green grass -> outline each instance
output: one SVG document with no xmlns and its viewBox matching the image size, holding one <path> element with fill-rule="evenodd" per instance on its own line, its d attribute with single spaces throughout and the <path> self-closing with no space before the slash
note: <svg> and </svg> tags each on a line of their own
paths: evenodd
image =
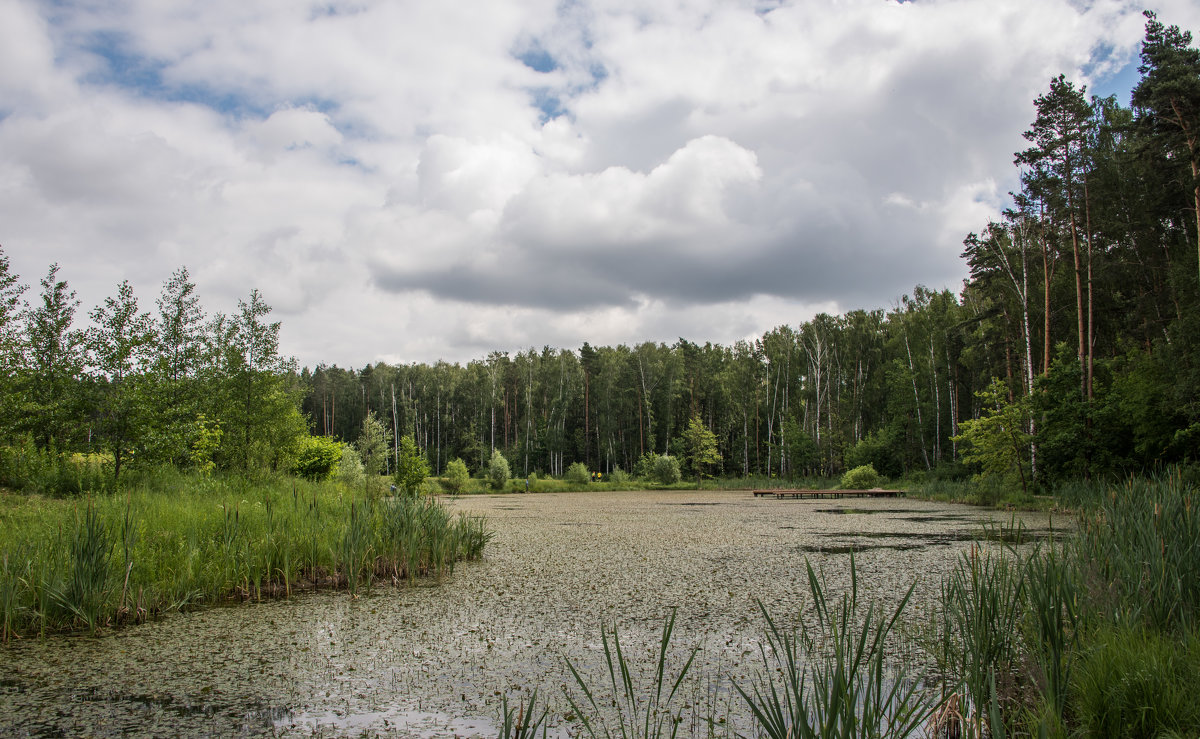
<svg viewBox="0 0 1200 739">
<path fill-rule="evenodd" d="M 0 639 L 49 631 L 94 630 L 130 621 L 138 621 L 200 603 L 286 595 L 296 588 L 342 588 L 355 595 L 377 581 L 400 582 L 452 572 L 456 560 L 479 558 L 491 535 L 479 517 L 452 516 L 438 503 L 422 498 L 381 499 L 376 490 L 349 490 L 337 483 L 313 483 L 281 476 L 253 480 L 234 476 L 205 477 L 167 471 L 149 475 L 122 494 L 103 494 L 85 498 L 61 499 L 0 493 Z"/>
<path fill-rule="evenodd" d="M 1128 737 L 1197 736 L 1200 732 L 1200 703 L 1195 699 L 1200 685 L 1200 640 L 1195 637 L 1179 640 L 1150 630 L 1125 626 L 1104 626 L 1088 636 L 1070 685 L 1070 703 L 1075 723 L 1086 736 L 1113 736 Z"/>
</svg>

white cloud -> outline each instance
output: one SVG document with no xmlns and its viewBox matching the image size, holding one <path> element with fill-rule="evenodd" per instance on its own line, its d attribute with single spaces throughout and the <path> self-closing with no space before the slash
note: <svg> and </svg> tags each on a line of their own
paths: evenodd
<svg viewBox="0 0 1200 739">
<path fill-rule="evenodd" d="M 285 348 L 307 363 L 468 359 L 494 349 L 688 339 L 728 342 L 822 311 L 886 305 L 917 283 L 954 287 L 965 271 L 958 255 L 965 232 L 983 227 L 1017 183 L 1011 162 L 1033 113 L 1032 101 L 1058 73 L 1093 84 L 1135 56 L 1145 19 L 1125 0 L 1011 0 L 783 2 L 692 0 L 664 5 L 601 0 L 396 5 L 384 2 L 130 2 L 79 6 L 0 0 L 0 240 L 25 282 L 33 284 L 54 260 L 89 308 L 129 277 L 147 305 L 175 267 L 189 265 L 209 310 L 227 310 L 257 286 L 284 319 Z M 1160 6 L 1160 19 L 1198 29 L 1200 9 L 1183 0 L 1168 0 Z"/>
</svg>

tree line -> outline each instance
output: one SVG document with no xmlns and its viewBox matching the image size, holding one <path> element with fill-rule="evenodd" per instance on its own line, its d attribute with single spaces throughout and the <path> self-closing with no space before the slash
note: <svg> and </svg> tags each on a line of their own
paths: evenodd
<svg viewBox="0 0 1200 739">
<path fill-rule="evenodd" d="M 891 478 L 913 472 L 953 476 L 981 472 L 1048 487 L 1072 478 L 1143 473 L 1165 464 L 1195 462 L 1200 445 L 1200 58 L 1189 34 L 1148 14 L 1138 82 L 1128 108 L 1057 76 L 1037 99 L 1025 150 L 1013 153 L 1021 184 L 1004 216 L 964 238 L 969 276 L 958 293 L 919 286 L 888 309 L 826 314 L 728 346 L 688 341 L 499 352 L 465 363 L 297 367 L 278 352 L 278 329 L 257 290 L 231 315 L 206 316 L 184 269 L 164 285 L 154 313 L 141 313 L 127 282 L 91 314 L 87 330 L 72 328 L 78 303 L 52 265 L 36 300 L 22 304 L 23 288 L 0 251 L 0 349 L 4 354 L 0 432 L 10 446 L 23 437 L 40 448 L 107 452 L 116 476 L 129 462 L 280 468 L 307 433 L 355 443 L 366 429 L 385 469 L 395 469 L 403 437 L 410 436 L 438 475 L 456 458 L 481 471 L 499 449 L 519 474 L 562 474 L 575 462 L 597 471 L 634 470 L 648 454 L 683 455 L 688 426 L 697 420 L 716 437 L 721 454 L 710 471 L 733 476 L 831 475 L 867 463 Z"/>
<path fill-rule="evenodd" d="M 79 302 L 55 263 L 40 282 L 41 291 L 33 300 L 21 302 L 27 289 L 11 271 L 9 259 L 0 248 L 0 394 L 5 412 L 0 415 L 0 439 L 11 450 L 104 455 L 116 480 L 129 465 L 246 469 L 277 468 L 287 464 L 297 440 L 307 434 L 307 424 L 298 407 L 302 392 L 293 362 L 281 356 L 278 346 L 279 322 L 268 322 L 270 308 L 256 289 L 230 314 L 205 315 L 186 268 L 178 269 L 164 285 L 153 312 L 142 310 L 128 280 L 118 284 L 114 294 L 90 312 L 87 328 L 75 327 Z"/>
</svg>

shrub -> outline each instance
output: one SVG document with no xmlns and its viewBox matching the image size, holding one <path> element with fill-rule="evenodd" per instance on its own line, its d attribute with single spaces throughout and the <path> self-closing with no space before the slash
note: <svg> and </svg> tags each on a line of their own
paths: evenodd
<svg viewBox="0 0 1200 739">
<path fill-rule="evenodd" d="M 564 479 L 569 482 L 579 484 L 587 484 L 590 480 L 591 474 L 584 463 L 580 462 L 574 462 L 567 469 Z"/>
<path fill-rule="evenodd" d="M 872 464 L 866 464 L 854 468 L 846 472 L 841 478 L 840 485 L 841 489 L 869 489 L 875 487 L 879 484 L 880 477 Z"/>
<path fill-rule="evenodd" d="M 364 469 L 358 454 L 354 448 L 348 445 L 343 445 L 340 460 L 337 466 L 336 477 L 348 485 L 354 486 L 360 483 L 364 476 Z"/>
<path fill-rule="evenodd" d="M 337 467 L 342 457 L 342 444 L 328 437 L 320 436 L 309 436 L 300 442 L 298 451 L 292 468 L 295 475 L 318 482 L 329 478 Z"/>
<path fill-rule="evenodd" d="M 630 478 L 629 474 L 619 467 L 613 469 L 608 478 L 609 482 L 620 485 L 628 482 Z"/>
<path fill-rule="evenodd" d="M 442 481 L 443 487 L 449 492 L 453 494 L 460 494 L 466 486 L 470 478 L 469 472 L 465 463 L 459 458 L 455 458 L 448 463 L 445 473 L 445 477 Z"/>
<path fill-rule="evenodd" d="M 654 461 L 651 475 L 652 479 L 662 484 L 667 485 L 678 483 L 681 478 L 680 466 L 677 458 L 669 455 L 659 455 Z"/>
<path fill-rule="evenodd" d="M 400 438 L 399 446 L 400 450 L 399 461 L 394 478 L 397 485 L 407 494 L 415 494 L 419 492 L 429 473 L 429 466 L 427 457 L 417 446 L 411 435 L 406 435 Z"/>
<path fill-rule="evenodd" d="M 638 479 L 651 480 L 654 476 L 654 464 L 658 455 L 652 452 L 645 452 L 634 465 L 633 473 Z"/>
<path fill-rule="evenodd" d="M 499 450 L 494 450 L 491 457 L 488 468 L 488 477 L 493 487 L 497 490 L 504 490 L 511 475 L 509 464 L 507 460 Z"/>
</svg>

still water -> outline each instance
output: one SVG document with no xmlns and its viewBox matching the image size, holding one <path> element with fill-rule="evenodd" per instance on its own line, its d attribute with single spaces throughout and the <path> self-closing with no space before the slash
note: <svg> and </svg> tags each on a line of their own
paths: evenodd
<svg viewBox="0 0 1200 739">
<path fill-rule="evenodd" d="M 935 597 L 942 576 L 990 524 L 1010 525 L 1013 516 L 961 506 L 908 500 L 758 500 L 746 492 L 627 492 L 468 497 L 448 502 L 453 509 L 485 514 L 495 535 L 481 562 L 462 564 L 444 581 L 399 588 L 382 586 L 355 600 L 343 593 L 304 593 L 287 600 L 210 608 L 99 636 L 26 640 L 0 649 L 0 736 L 495 736 L 502 695 L 515 704 L 533 687 L 550 703 L 558 736 L 573 732 L 562 690 L 576 687 L 563 661 L 568 657 L 598 685 L 602 676 L 601 624 L 615 625 L 635 662 L 649 665 L 666 615 L 677 612 L 674 661 L 695 646 L 701 647 L 685 699 L 700 713 L 736 721 L 740 709 L 727 680 L 746 682 L 758 667 L 762 624 L 757 601 L 783 623 L 802 616 L 808 596 L 805 558 L 824 576 L 832 592 L 847 587 L 853 550 L 862 594 L 891 604 L 917 581 L 909 618 L 919 623 Z M 1019 521 L 1034 539 L 1052 535 L 1047 515 L 1023 514 Z M 905 651 L 895 659 L 922 659 Z"/>
</svg>

